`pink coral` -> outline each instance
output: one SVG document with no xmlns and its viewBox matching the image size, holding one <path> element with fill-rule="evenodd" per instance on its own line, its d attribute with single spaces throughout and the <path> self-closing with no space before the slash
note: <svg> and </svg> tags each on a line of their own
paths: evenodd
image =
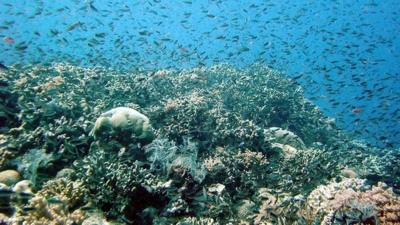
<svg viewBox="0 0 400 225">
<path fill-rule="evenodd" d="M 339 183 L 332 183 L 328 185 L 319 187 L 311 193 L 308 199 L 308 205 L 311 212 L 311 217 L 316 218 L 322 216 L 323 220 L 323 224 L 333 224 L 338 221 L 343 221 L 347 223 L 370 224 L 382 224 L 387 225 L 400 224 L 400 197 L 393 192 L 392 189 L 387 187 L 384 183 L 380 183 L 376 186 L 370 187 L 366 185 L 359 185 L 363 182 L 359 179 L 347 179 Z"/>
</svg>

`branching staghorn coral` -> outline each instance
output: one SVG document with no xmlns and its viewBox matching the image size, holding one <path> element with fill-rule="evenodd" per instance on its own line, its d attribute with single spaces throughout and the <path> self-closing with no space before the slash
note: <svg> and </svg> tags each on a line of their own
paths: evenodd
<svg viewBox="0 0 400 225">
<path fill-rule="evenodd" d="M 208 173 L 206 180 L 209 183 L 220 183 L 225 185 L 229 193 L 236 193 L 242 195 L 246 195 L 245 193 L 252 192 L 258 185 L 262 185 L 266 181 L 269 168 L 268 162 L 265 156 L 259 152 L 253 152 L 249 150 L 239 151 L 228 150 L 222 147 L 218 147 L 213 155 L 205 159 L 204 165 Z"/>
<path fill-rule="evenodd" d="M 86 217 L 85 212 L 78 209 L 70 213 L 63 205 L 50 204 L 43 196 L 35 196 L 31 201 L 29 207 L 34 209 L 26 214 L 17 214 L 14 219 L 11 219 L 11 224 L 14 225 L 22 224 L 37 225 L 49 224 L 50 225 L 64 225 L 81 224 Z"/>
<path fill-rule="evenodd" d="M 89 190 L 85 187 L 81 181 L 73 181 L 67 178 L 57 178 L 46 182 L 42 188 L 37 194 L 44 197 L 48 199 L 56 197 L 63 202 L 65 202 L 68 209 L 75 209 L 85 204 L 88 198 Z"/>
<path fill-rule="evenodd" d="M 101 209 L 103 209 L 108 217 L 121 219 L 123 215 L 130 217 L 134 220 L 139 218 L 136 218 L 143 209 L 149 206 L 163 204 L 165 200 L 160 196 L 158 196 L 158 190 L 165 181 L 160 177 L 151 173 L 149 169 L 142 163 L 138 161 L 127 152 L 125 156 L 122 152 L 119 153 L 112 150 L 114 144 L 118 147 L 118 143 L 109 143 L 110 146 L 100 146 L 97 142 L 92 145 L 89 155 L 83 159 L 76 162 L 74 166 L 77 172 L 77 177 L 88 187 L 93 202 Z"/>
<path fill-rule="evenodd" d="M 333 160 L 332 154 L 333 153 L 318 149 L 304 149 L 306 150 L 297 151 L 292 157 L 283 159 L 278 163 L 274 162 L 272 165 L 274 172 L 269 178 L 272 184 L 273 183 L 278 185 L 275 187 L 298 194 L 299 193 L 309 193 L 319 184 L 323 183 L 339 174 L 339 162 Z M 275 175 L 279 174 L 279 176 Z"/>
<path fill-rule="evenodd" d="M 86 212 L 79 208 L 83 207 L 86 203 L 88 191 L 84 185 L 80 182 L 71 180 L 64 178 L 57 178 L 59 179 L 51 180 L 44 184 L 42 189 L 36 193 L 34 197 L 30 199 L 27 205 L 25 206 L 21 204 L 17 208 L 16 214 L 10 219 L 12 225 L 22 224 L 39 225 L 45 224 L 56 225 L 81 224 L 86 217 Z"/>
<path fill-rule="evenodd" d="M 1 148 L 0 151 L 0 170 L 2 170 L 8 166 L 10 158 L 11 160 L 15 154 L 13 152 L 9 151 L 4 148 Z M 0 142 L 2 141 L 1 138 L 2 138 L 0 134 Z M 1 146 L 1 142 L 0 144 Z"/>
<path fill-rule="evenodd" d="M 255 201 L 259 206 L 258 212 L 255 214 L 253 219 L 248 221 L 252 224 L 277 224 L 282 225 L 297 224 L 295 225 L 307 224 L 307 221 L 305 219 L 303 210 L 305 203 L 305 198 L 301 195 L 293 196 L 289 193 L 278 193 L 271 189 L 265 188 L 260 188 L 257 192 L 253 197 Z"/>
</svg>

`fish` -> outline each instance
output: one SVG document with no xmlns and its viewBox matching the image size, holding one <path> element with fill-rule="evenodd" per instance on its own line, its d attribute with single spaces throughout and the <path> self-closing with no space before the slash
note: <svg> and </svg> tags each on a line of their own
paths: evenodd
<svg viewBox="0 0 400 225">
<path fill-rule="evenodd" d="M 27 212 L 34 211 L 37 209 L 34 207 L 25 206 L 27 207 L 23 207 L 22 210 L 22 211 Z"/>
<path fill-rule="evenodd" d="M 354 113 L 360 113 L 364 111 L 360 108 L 353 108 L 351 111 Z"/>
<path fill-rule="evenodd" d="M 0 189 L 0 197 L 9 197 L 15 194 L 15 192 L 13 190 L 9 189 L 2 188 L 4 189 Z"/>
<path fill-rule="evenodd" d="M 81 22 L 77 22 L 75 23 L 74 23 L 68 26 L 67 30 L 68 32 L 73 30 L 77 28 L 82 26 L 83 25 L 85 24 Z"/>
<path fill-rule="evenodd" d="M 95 2 L 92 0 L 88 2 L 89 9 L 93 10 L 94 12 L 98 12 L 98 10 L 94 5 L 93 3 Z"/>
<path fill-rule="evenodd" d="M 66 203 L 64 202 L 57 197 L 52 197 L 48 199 L 47 198 L 47 202 L 50 204 L 60 204 L 64 205 Z"/>
<path fill-rule="evenodd" d="M 15 41 L 12 37 L 9 37 L 7 36 L 3 38 L 3 41 L 8 44 L 12 44 L 16 42 Z"/>
<path fill-rule="evenodd" d="M 17 193 L 19 197 L 26 199 L 29 199 L 34 197 L 34 194 L 29 192 L 21 192 Z"/>
<path fill-rule="evenodd" d="M 9 70 L 9 68 L 2 63 L 0 63 L 0 69 L 3 70 Z"/>
</svg>

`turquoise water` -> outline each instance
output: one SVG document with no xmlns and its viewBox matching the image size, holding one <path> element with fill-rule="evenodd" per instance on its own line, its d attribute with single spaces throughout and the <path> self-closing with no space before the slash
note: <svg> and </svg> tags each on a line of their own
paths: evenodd
<svg viewBox="0 0 400 225">
<path fill-rule="evenodd" d="M 399 114 L 399 41 L 398 16 L 399 6 L 396 1 L 377 2 L 373 1 L 331 2 L 315 1 L 161 1 L 86 1 L 3 1 L 0 8 L 0 38 L 11 37 L 13 41 L 1 41 L 0 48 L 2 52 L 0 60 L 4 65 L 35 63 L 69 62 L 77 65 L 113 67 L 119 70 L 166 68 L 188 68 L 199 65 L 211 65 L 219 63 L 226 63 L 239 67 L 246 67 L 258 61 L 287 73 L 289 77 L 302 77 L 297 80 L 304 88 L 307 96 L 323 108 L 326 113 L 337 120 L 343 129 L 354 131 L 361 139 L 366 139 L 374 146 L 387 147 L 398 146 L 400 137 Z M 353 108 L 361 109 L 362 113 L 352 112 Z"/>
<path fill-rule="evenodd" d="M 14 225 L 163 224 L 191 225 L 248 224 L 308 225 L 377 224 L 400 224 L 400 28 L 400 5 L 395 0 L 383 1 L 362 0 L 352 1 L 266 1 L 188 0 L 176 1 L 156 0 L 124 1 L 120 0 L 10 1 L 0 1 L 0 202 L 0 224 Z"/>
</svg>

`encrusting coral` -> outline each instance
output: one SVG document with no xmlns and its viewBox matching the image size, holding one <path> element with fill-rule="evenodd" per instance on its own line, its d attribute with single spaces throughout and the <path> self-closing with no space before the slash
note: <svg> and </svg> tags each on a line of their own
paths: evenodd
<svg viewBox="0 0 400 225">
<path fill-rule="evenodd" d="M 354 178 L 347 178 L 338 183 L 333 182 L 328 185 L 319 187 L 312 192 L 307 199 L 307 203 L 311 213 L 311 218 L 323 218 L 322 220 L 324 225 L 332 224 L 351 223 L 376 224 L 386 224 L 390 225 L 400 223 L 400 197 L 393 193 L 392 189 L 383 183 L 379 183 L 375 186 L 371 186 L 367 185 L 365 180 Z"/>
<path fill-rule="evenodd" d="M 0 183 L 6 184 L 7 186 L 11 186 L 18 182 L 20 179 L 20 175 L 18 171 L 12 170 L 5 170 L 0 172 Z"/>
</svg>

